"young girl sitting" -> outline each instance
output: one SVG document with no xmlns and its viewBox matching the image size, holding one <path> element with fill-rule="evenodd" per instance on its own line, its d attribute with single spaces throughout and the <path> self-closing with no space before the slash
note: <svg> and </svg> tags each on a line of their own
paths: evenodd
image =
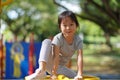
<svg viewBox="0 0 120 80">
<path fill-rule="evenodd" d="M 39 68 L 33 74 L 28 76 L 29 80 L 40 79 L 46 77 L 46 72 L 48 72 L 51 76 L 52 79 L 56 79 L 58 74 L 60 74 L 64 75 L 69 78 L 74 78 L 74 80 L 82 80 L 83 76 L 82 74 L 83 70 L 83 61 L 82 48 L 83 43 L 81 39 L 76 33 L 77 27 L 79 27 L 79 24 L 75 15 L 72 11 L 65 11 L 59 15 L 58 20 L 58 25 L 61 32 L 54 36 L 55 37 L 51 40 L 52 39 L 45 39 L 42 43 L 42 45 L 39 58 Z M 78 53 L 77 62 L 77 73 L 70 69 L 65 66 L 69 61 L 74 54 L 76 52 Z"/>
</svg>

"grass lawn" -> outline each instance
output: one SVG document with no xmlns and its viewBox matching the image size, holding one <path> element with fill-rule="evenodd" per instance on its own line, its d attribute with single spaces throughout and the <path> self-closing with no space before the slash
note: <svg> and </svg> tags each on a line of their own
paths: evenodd
<svg viewBox="0 0 120 80">
<path fill-rule="evenodd" d="M 87 74 L 85 73 L 90 74 L 88 73 L 97 74 L 120 74 L 120 48 L 116 48 L 112 50 L 108 49 L 110 48 L 105 45 L 85 45 L 84 49 L 82 50 L 84 50 L 83 54 L 84 64 L 84 73 Z M 76 56 L 77 55 L 73 56 L 72 61 L 72 66 L 71 68 L 75 70 L 77 70 L 75 64 L 76 66 Z"/>
</svg>

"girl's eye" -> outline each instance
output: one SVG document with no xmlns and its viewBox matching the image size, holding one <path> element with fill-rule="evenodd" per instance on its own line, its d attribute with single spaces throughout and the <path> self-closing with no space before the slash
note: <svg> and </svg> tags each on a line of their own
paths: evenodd
<svg viewBox="0 0 120 80">
<path fill-rule="evenodd" d="M 70 24 L 70 26 L 73 26 L 73 24 Z"/>
<path fill-rule="evenodd" d="M 65 27 L 68 25 L 63 25 Z"/>
</svg>

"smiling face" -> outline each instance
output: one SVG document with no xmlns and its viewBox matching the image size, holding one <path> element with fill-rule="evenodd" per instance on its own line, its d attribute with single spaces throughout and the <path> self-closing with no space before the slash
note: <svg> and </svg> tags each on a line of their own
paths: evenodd
<svg viewBox="0 0 120 80">
<path fill-rule="evenodd" d="M 62 19 L 60 27 L 62 34 L 63 32 L 64 37 L 73 37 L 76 31 L 77 27 L 75 22 L 69 17 L 66 17 Z"/>
</svg>

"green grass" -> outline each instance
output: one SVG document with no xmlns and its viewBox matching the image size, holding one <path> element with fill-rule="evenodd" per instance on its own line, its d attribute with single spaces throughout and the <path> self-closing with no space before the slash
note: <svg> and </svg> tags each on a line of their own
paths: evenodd
<svg viewBox="0 0 120 80">
<path fill-rule="evenodd" d="M 84 73 L 102 73 L 106 74 L 104 73 L 109 74 L 119 74 L 120 72 L 120 68 L 119 70 L 120 66 L 120 48 L 114 48 L 113 50 L 109 50 L 111 49 L 105 45 L 83 45 L 85 46 L 83 50 L 84 50 L 83 54 L 84 64 Z M 73 64 L 72 68 L 75 70 L 77 70 L 75 64 L 76 66 L 76 59 L 74 58 L 71 60 L 73 61 L 72 66 Z"/>
</svg>

